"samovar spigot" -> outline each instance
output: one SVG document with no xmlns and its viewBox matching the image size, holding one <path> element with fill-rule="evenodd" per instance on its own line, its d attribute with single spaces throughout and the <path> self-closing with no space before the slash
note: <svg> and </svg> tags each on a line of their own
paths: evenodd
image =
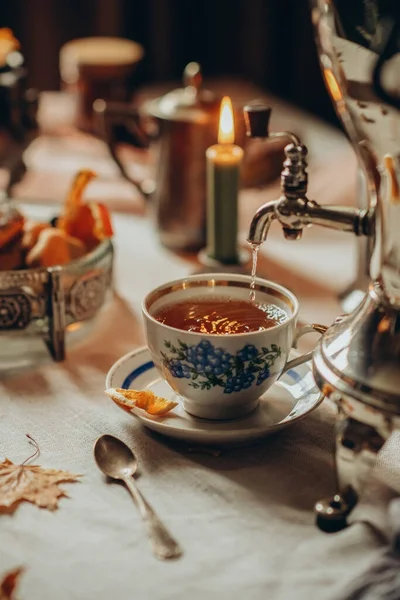
<svg viewBox="0 0 400 600">
<path fill-rule="evenodd" d="M 288 131 L 276 132 L 269 132 L 269 122 L 272 108 L 259 104 L 249 104 L 244 107 L 244 115 L 248 137 L 261 137 L 271 140 L 278 138 L 289 138 L 292 142 L 284 148 L 285 158 L 281 175 L 281 195 L 278 199 L 268 202 L 259 208 L 252 220 L 249 231 L 248 240 L 251 245 L 260 245 L 266 240 L 271 223 L 276 219 L 281 223 L 285 238 L 289 240 L 297 240 L 301 238 L 303 228 L 312 225 L 318 225 L 342 231 L 352 232 L 356 235 L 370 235 L 373 228 L 371 223 L 372 215 L 368 210 L 362 210 L 349 207 L 322 206 L 307 197 L 308 176 L 307 171 L 307 149 L 296 135 Z"/>
<path fill-rule="evenodd" d="M 269 123 L 272 109 L 261 103 L 252 103 L 244 106 L 244 115 L 247 136 L 253 138 L 262 138 L 270 140 L 281 138 L 286 138 L 292 142 L 284 148 L 285 156 L 281 178 L 282 197 L 264 204 L 256 213 L 251 222 L 248 240 L 252 245 L 259 245 L 265 241 L 271 224 L 274 219 L 279 218 L 280 208 L 285 212 L 284 203 L 298 198 L 304 199 L 307 191 L 307 164 L 306 160 L 307 150 L 301 143 L 298 137 L 293 133 L 288 131 L 276 132 L 270 132 Z M 286 238 L 292 240 L 300 239 L 302 232 L 302 228 L 287 226 L 282 221 L 283 231 Z"/>
</svg>

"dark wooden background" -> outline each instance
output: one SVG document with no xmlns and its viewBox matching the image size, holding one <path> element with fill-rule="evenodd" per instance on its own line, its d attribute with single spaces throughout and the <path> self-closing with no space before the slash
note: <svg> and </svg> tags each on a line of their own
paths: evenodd
<svg viewBox="0 0 400 600">
<path fill-rule="evenodd" d="M 116 35 L 130 38 L 142 43 L 146 51 L 146 58 L 136 75 L 138 83 L 174 79 L 178 79 L 186 63 L 195 60 L 201 62 L 205 76 L 229 74 L 242 76 L 284 98 L 332 122 L 337 122 L 320 74 L 315 50 L 307 0 L 0 0 L 0 25 L 11 27 L 22 44 L 29 69 L 29 84 L 40 89 L 57 89 L 59 85 L 59 48 L 70 39 L 91 35 Z"/>
</svg>

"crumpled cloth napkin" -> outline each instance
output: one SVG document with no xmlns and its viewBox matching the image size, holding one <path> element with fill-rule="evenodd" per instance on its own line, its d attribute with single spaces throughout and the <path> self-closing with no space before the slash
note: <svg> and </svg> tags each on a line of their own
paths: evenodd
<svg viewBox="0 0 400 600">
<path fill-rule="evenodd" d="M 399 461 L 400 451 L 400 431 L 394 430 L 379 454 L 374 474 L 377 482 L 384 483 L 396 497 L 388 502 L 386 510 L 387 514 L 385 530 L 382 534 L 388 539 L 388 544 L 378 555 L 368 570 L 363 574 L 355 579 L 345 588 L 344 593 L 340 596 L 340 600 L 400 600 L 400 465 Z"/>
<path fill-rule="evenodd" d="M 391 501 L 388 509 L 388 513 L 392 534 L 391 547 L 383 552 L 377 562 L 364 574 L 352 583 L 351 589 L 346 590 L 343 600 L 400 600 L 400 497 Z"/>
</svg>

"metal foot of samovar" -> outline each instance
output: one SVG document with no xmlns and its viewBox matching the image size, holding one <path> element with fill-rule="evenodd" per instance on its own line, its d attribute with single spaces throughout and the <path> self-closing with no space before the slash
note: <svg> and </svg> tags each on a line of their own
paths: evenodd
<svg viewBox="0 0 400 600">
<path fill-rule="evenodd" d="M 398 3 L 371 1 L 375 8 L 374 19 L 363 21 L 366 3 L 356 0 L 350 3 L 342 3 L 339 11 L 332 0 L 314 0 L 312 12 L 323 75 L 339 116 L 352 142 L 367 182 L 368 204 L 365 208 L 322 206 L 307 197 L 307 150 L 297 137 L 286 132 L 270 133 L 268 129 L 270 108 L 256 103 L 250 104 L 244 108 L 248 136 L 269 138 L 286 135 L 292 141 L 285 149 L 285 160 L 281 178 L 281 197 L 264 205 L 256 213 L 251 223 L 248 239 L 253 246 L 265 243 L 272 220 L 280 221 L 286 240 L 299 240 L 304 227 L 315 225 L 349 232 L 364 239 L 368 258 L 369 287 L 364 297 L 349 314 L 338 318 L 321 338 L 313 353 L 313 373 L 319 389 L 339 407 L 336 425 L 336 457 L 337 491 L 334 497 L 316 502 L 316 513 L 319 526 L 326 531 L 337 531 L 345 526 L 347 518 L 356 504 L 376 462 L 378 453 L 393 430 L 400 427 L 400 95 L 400 8 Z"/>
</svg>

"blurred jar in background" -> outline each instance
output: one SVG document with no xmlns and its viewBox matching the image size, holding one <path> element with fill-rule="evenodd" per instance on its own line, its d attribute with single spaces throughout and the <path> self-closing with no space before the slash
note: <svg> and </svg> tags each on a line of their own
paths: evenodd
<svg viewBox="0 0 400 600">
<path fill-rule="evenodd" d="M 73 40 L 65 44 L 60 50 L 60 72 L 62 89 L 75 96 L 76 104 L 76 126 L 85 130 L 92 130 L 93 102 L 99 98 L 106 100 L 121 101 L 127 101 L 130 97 L 132 89 L 132 76 L 138 64 L 144 58 L 144 50 L 141 45 L 128 39 L 109 37 L 87 37 Z"/>
</svg>

